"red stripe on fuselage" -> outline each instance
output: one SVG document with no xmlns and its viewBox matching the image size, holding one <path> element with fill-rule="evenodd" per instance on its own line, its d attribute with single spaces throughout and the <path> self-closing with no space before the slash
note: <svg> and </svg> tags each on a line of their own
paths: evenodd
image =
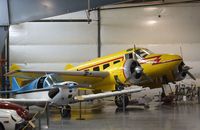
<svg viewBox="0 0 200 130">
<path fill-rule="evenodd" d="M 151 64 L 153 65 L 162 64 L 172 62 L 179 61 L 183 59 L 174 59 L 172 60 L 164 61 L 156 63 Z"/>
<path fill-rule="evenodd" d="M 124 57 L 122 57 L 124 56 L 120 57 L 106 61 L 96 64 L 86 67 L 79 69 L 77 70 L 79 71 L 91 68 L 101 65 L 107 63 L 120 59 L 122 59 L 123 62 Z"/>
</svg>

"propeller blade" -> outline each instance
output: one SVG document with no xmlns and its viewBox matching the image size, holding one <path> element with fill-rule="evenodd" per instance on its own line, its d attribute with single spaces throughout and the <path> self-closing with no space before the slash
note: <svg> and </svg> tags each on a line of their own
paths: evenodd
<svg viewBox="0 0 200 130">
<path fill-rule="evenodd" d="M 134 43 L 134 59 L 137 60 L 138 59 L 135 52 L 136 50 L 136 45 Z"/>
<path fill-rule="evenodd" d="M 189 71 L 185 72 L 194 80 L 196 80 L 196 79 Z"/>
<path fill-rule="evenodd" d="M 183 66 L 182 70 L 183 68 L 183 71 L 187 71 L 193 68 L 189 67 L 190 66 Z"/>
</svg>

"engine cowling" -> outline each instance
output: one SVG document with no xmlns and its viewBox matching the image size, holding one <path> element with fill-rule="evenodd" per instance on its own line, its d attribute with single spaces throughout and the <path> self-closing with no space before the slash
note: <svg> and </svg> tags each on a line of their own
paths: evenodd
<svg viewBox="0 0 200 130">
<path fill-rule="evenodd" d="M 135 60 L 130 59 L 126 60 L 126 61 L 124 65 L 124 74 L 126 78 L 126 82 L 130 83 L 131 84 L 138 84 L 141 80 L 143 74 L 143 70 L 139 63 Z"/>
<path fill-rule="evenodd" d="M 61 85 L 63 86 L 57 85 L 55 85 L 54 88 L 49 90 L 48 95 L 51 100 L 52 103 L 57 105 L 61 105 L 63 106 L 73 102 L 74 100 L 74 96 L 76 96 L 77 92 L 77 88 L 72 86 L 75 86 L 71 83 L 66 84 L 68 85 Z"/>
<path fill-rule="evenodd" d="M 178 81 L 182 80 L 186 77 L 188 69 L 187 71 L 186 68 L 187 70 L 187 66 L 184 66 L 186 65 L 182 62 L 181 62 L 174 71 L 174 76 L 176 81 Z"/>
</svg>

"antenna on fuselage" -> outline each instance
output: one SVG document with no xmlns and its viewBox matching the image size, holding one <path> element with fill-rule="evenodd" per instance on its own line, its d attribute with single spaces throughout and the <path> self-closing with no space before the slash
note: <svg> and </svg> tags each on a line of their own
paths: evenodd
<svg viewBox="0 0 200 130">
<path fill-rule="evenodd" d="M 183 60 L 183 55 L 182 48 L 180 45 L 180 54 Z"/>
</svg>

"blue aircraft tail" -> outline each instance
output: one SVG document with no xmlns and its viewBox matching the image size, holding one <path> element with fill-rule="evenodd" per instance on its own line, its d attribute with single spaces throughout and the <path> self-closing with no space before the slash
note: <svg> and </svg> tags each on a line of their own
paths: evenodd
<svg viewBox="0 0 200 130">
<path fill-rule="evenodd" d="M 15 77 L 12 77 L 12 91 L 16 91 L 20 89 L 20 87 Z"/>
</svg>

